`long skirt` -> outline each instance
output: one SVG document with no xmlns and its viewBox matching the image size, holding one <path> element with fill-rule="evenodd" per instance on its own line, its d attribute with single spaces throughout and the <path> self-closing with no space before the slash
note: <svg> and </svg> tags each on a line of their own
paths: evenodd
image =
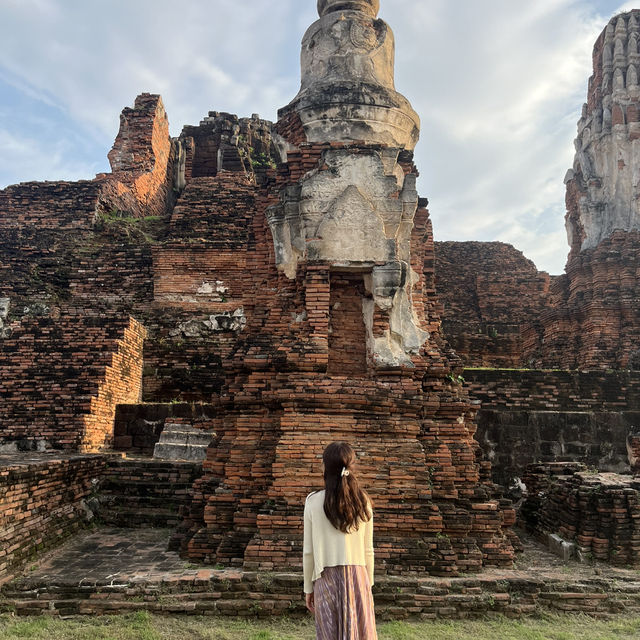
<svg viewBox="0 0 640 640">
<path fill-rule="evenodd" d="M 319 579 L 314 582 L 314 595 L 316 634 L 317 640 L 377 640 L 373 600 L 369 577 L 365 566 L 332 566 L 324 569 Z"/>
</svg>

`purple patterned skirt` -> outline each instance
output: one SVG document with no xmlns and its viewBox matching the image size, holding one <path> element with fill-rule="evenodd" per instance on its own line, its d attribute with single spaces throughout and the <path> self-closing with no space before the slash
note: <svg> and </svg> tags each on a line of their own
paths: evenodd
<svg viewBox="0 0 640 640">
<path fill-rule="evenodd" d="M 332 566 L 324 569 L 319 579 L 314 582 L 314 595 L 316 634 L 317 640 L 377 640 L 373 600 L 369 577 L 365 566 Z"/>
</svg>

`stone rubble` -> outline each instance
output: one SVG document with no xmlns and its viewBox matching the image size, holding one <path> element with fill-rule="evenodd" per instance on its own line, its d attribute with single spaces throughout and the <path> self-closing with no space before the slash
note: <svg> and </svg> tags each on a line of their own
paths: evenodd
<svg viewBox="0 0 640 640">
<path fill-rule="evenodd" d="M 578 463 L 549 463 L 528 466 L 523 478 L 529 495 L 521 510 L 521 516 L 524 526 L 530 531 L 543 538 L 554 533 L 562 542 L 575 544 L 577 555 L 586 562 L 593 559 L 605 561 L 617 566 L 640 567 L 640 479 L 616 474 L 591 472 Z"/>
</svg>

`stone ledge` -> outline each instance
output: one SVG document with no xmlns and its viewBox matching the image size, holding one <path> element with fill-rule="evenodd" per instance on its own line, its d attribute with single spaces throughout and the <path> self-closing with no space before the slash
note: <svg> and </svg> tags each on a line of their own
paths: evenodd
<svg viewBox="0 0 640 640">
<path fill-rule="evenodd" d="M 14 611 L 19 615 L 84 615 L 120 613 L 135 610 L 147 610 L 155 613 L 249 617 L 272 615 L 305 615 L 302 593 L 302 574 L 294 572 L 260 572 L 191 564 L 166 548 L 171 530 L 105 528 L 76 538 L 40 562 L 38 567 L 0 588 L 0 610 Z M 451 619 L 499 615 L 517 617 L 547 612 L 570 611 L 601 617 L 622 613 L 637 614 L 640 610 L 640 572 L 616 569 L 600 563 L 589 566 L 573 563 L 565 564 L 527 536 L 523 536 L 525 552 L 519 560 L 520 569 L 494 569 L 455 578 L 377 575 L 373 590 L 379 619 Z"/>
<path fill-rule="evenodd" d="M 101 615 L 137 610 L 171 614 L 236 616 L 301 615 L 305 613 L 301 590 L 302 578 L 299 574 L 276 574 L 206 569 L 197 569 L 183 574 L 148 579 L 138 575 L 122 581 L 83 583 L 61 580 L 51 583 L 26 579 L 5 587 L 0 602 L 0 610 L 13 610 L 19 615 Z M 413 618 L 430 619 L 434 618 L 451 619 L 499 615 L 515 617 L 545 612 L 577 612 L 599 617 L 640 612 L 640 576 L 633 580 L 602 578 L 583 580 L 566 580 L 523 572 L 513 576 L 442 579 L 432 578 L 383 578 L 373 586 L 377 617 L 382 620 Z"/>
</svg>

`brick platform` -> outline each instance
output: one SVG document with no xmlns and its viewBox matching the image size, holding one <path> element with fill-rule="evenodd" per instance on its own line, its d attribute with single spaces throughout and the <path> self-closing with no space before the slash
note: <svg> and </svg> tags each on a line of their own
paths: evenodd
<svg viewBox="0 0 640 640">
<path fill-rule="evenodd" d="M 524 469 L 534 462 L 574 461 L 602 471 L 624 473 L 630 470 L 630 455 L 636 426 L 640 423 L 640 373 L 633 371 L 551 371 L 484 369 L 464 369 L 463 375 L 471 396 L 479 403 L 477 438 L 487 459 L 493 462 L 492 478 L 503 487 L 509 487 L 517 480 L 521 480 Z"/>
<path fill-rule="evenodd" d="M 34 454 L 25 455 L 0 455 L 0 581 L 46 551 L 55 547 L 81 529 L 88 526 L 93 516 L 86 501 L 95 489 L 104 469 L 106 459 L 102 456 L 81 456 L 70 454 Z"/>
<path fill-rule="evenodd" d="M 619 566 L 640 568 L 640 478 L 609 473 L 598 473 L 588 472 L 583 465 L 572 463 L 549 463 L 529 466 L 523 476 L 528 492 L 528 497 L 522 507 L 520 517 L 527 529 L 543 540 L 550 534 L 556 534 L 563 540 L 576 546 L 576 551 L 584 557 L 591 557 Z"/>
<path fill-rule="evenodd" d="M 75 540 L 43 562 L 26 576 L 4 586 L 0 598 L 0 610 L 14 610 L 20 615 L 80 615 L 111 614 L 140 610 L 169 614 L 237 616 L 306 615 L 302 597 L 302 576 L 298 573 L 247 572 L 234 569 L 205 567 L 187 563 L 174 553 L 165 551 L 168 531 L 106 529 Z M 448 579 L 421 577 L 377 577 L 373 588 L 378 620 L 410 618 L 449 619 L 503 615 L 513 617 L 550 612 L 582 613 L 602 617 L 623 613 L 636 614 L 640 611 L 640 580 L 637 572 L 600 566 L 565 565 L 529 540 L 525 552 L 514 570 L 488 570 L 477 576 Z"/>
</svg>

